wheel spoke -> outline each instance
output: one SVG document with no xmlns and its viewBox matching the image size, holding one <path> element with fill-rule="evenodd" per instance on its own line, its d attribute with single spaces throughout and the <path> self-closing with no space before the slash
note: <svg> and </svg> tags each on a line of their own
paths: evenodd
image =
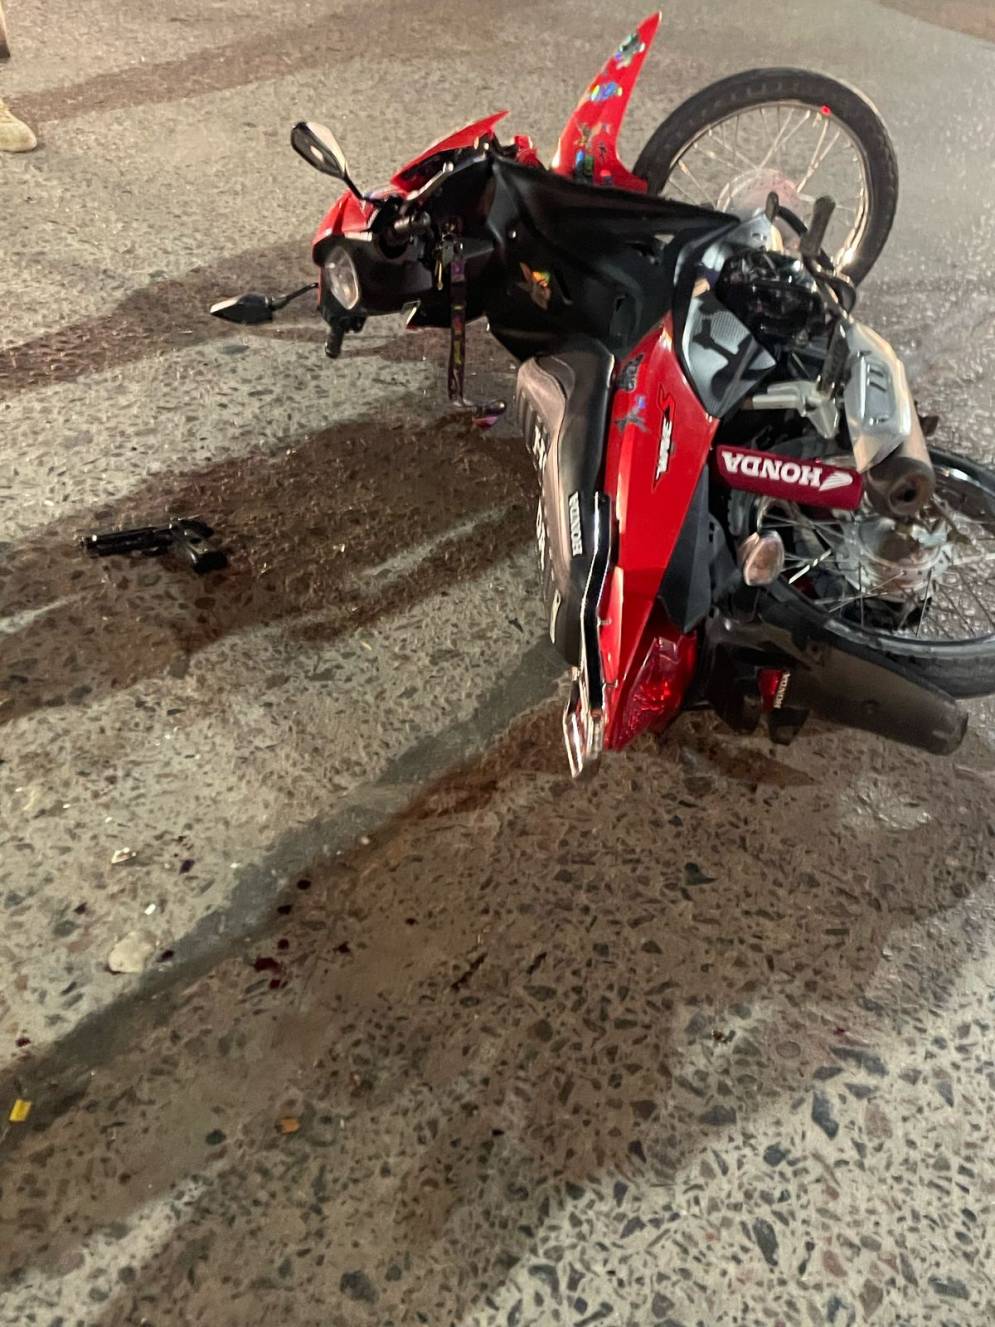
<svg viewBox="0 0 995 1327">
<path fill-rule="evenodd" d="M 785 546 L 785 567 L 781 578 L 829 618 L 841 618 L 877 636 L 927 641 L 964 641 L 995 636 L 995 531 L 988 517 L 989 493 L 962 475 L 948 480 L 940 469 L 932 519 L 922 522 L 918 557 L 926 557 L 929 565 L 917 570 L 915 563 L 885 561 L 877 549 L 876 527 L 880 519 L 865 501 L 855 513 L 826 515 L 825 519 L 808 515 L 795 504 L 772 499 L 761 499 L 756 510 L 756 529 L 779 534 Z M 865 535 L 859 527 L 870 521 Z"/>
<path fill-rule="evenodd" d="M 837 201 L 837 215 L 832 223 L 826 248 L 838 265 L 850 263 L 865 234 L 868 222 L 868 163 L 862 144 L 842 121 L 821 112 L 816 105 L 789 97 L 747 106 L 705 126 L 674 155 L 665 187 L 687 201 L 702 202 L 724 210 L 737 211 L 760 209 L 771 189 L 779 193 L 786 205 L 794 207 L 807 221 L 818 193 L 830 193 Z"/>
<path fill-rule="evenodd" d="M 981 598 L 973 579 L 964 575 L 962 567 L 955 565 L 952 569 L 957 575 L 959 583 L 965 587 L 980 609 L 982 614 L 991 622 L 991 607 Z"/>
<path fill-rule="evenodd" d="M 808 181 L 821 164 L 820 153 L 829 130 L 829 119 L 824 117 L 819 134 L 805 173 L 796 183 L 796 189 L 800 191 L 804 188 Z"/>
<path fill-rule="evenodd" d="M 695 149 L 704 153 L 716 161 L 732 170 L 737 170 L 737 165 L 735 154 L 731 153 L 723 135 L 718 131 L 722 126 L 712 126 L 706 133 L 695 145 Z M 721 158 L 717 153 L 706 148 L 704 144 L 706 140 L 713 140 L 717 142 L 726 156 Z M 753 165 L 747 161 L 747 165 Z"/>
<path fill-rule="evenodd" d="M 808 123 L 811 112 L 805 111 L 798 123 L 787 135 L 779 132 L 762 162 L 760 167 L 766 167 L 776 152 L 783 152 L 784 147 L 804 125 Z"/>
<path fill-rule="evenodd" d="M 735 116 L 735 127 L 733 145 L 734 156 L 738 154 L 739 134 L 739 130 L 740 116 Z"/>
<path fill-rule="evenodd" d="M 681 193 L 688 202 L 697 205 L 700 200 L 693 197 L 673 175 L 668 181 L 668 186 Z"/>
<path fill-rule="evenodd" d="M 698 188 L 700 190 L 702 197 L 707 198 L 710 196 L 709 192 L 704 188 L 687 165 L 685 160 L 680 160 L 679 166 Z"/>
</svg>

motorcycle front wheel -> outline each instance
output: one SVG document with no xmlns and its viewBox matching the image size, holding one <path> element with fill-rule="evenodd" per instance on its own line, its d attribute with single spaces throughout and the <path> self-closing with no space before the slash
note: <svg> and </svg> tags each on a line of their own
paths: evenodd
<svg viewBox="0 0 995 1327">
<path fill-rule="evenodd" d="M 837 204 L 824 247 L 839 272 L 857 283 L 867 275 L 880 253 L 892 227 L 898 198 L 898 171 L 894 149 L 879 113 L 863 94 L 829 77 L 794 69 L 762 69 L 740 72 L 714 83 L 688 99 L 660 124 L 641 152 L 633 170 L 648 181 L 649 192 L 734 213 L 762 210 L 771 191 L 807 225 L 816 197 L 828 193 Z M 797 244 L 797 235 L 782 222 L 786 248 Z"/>
<path fill-rule="evenodd" d="M 732 503 L 749 505 L 749 514 L 740 509 L 739 527 L 778 533 L 785 547 L 785 570 L 766 591 L 833 635 L 878 652 L 910 669 L 954 698 L 974 698 L 995 693 L 995 470 L 974 460 L 930 449 L 936 477 L 936 497 L 910 528 L 877 514 L 866 499 L 855 512 L 820 509 L 738 493 Z M 832 457 L 834 464 L 846 463 L 844 457 Z"/>
</svg>

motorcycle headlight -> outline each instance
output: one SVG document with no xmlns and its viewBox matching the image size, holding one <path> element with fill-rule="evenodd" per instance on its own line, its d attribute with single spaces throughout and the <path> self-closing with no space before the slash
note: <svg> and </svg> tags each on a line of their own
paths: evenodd
<svg viewBox="0 0 995 1327">
<path fill-rule="evenodd" d="M 332 295 L 342 307 L 348 310 L 355 308 L 360 299 L 360 283 L 354 263 L 347 249 L 343 247 L 336 247 L 325 261 L 323 267 L 326 286 Z"/>
</svg>

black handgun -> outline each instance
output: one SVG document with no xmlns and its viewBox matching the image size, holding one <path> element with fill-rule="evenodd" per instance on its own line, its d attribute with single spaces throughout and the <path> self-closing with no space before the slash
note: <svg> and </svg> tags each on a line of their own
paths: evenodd
<svg viewBox="0 0 995 1327">
<path fill-rule="evenodd" d="M 134 554 L 149 557 L 170 553 L 178 557 L 197 574 L 223 569 L 228 565 L 227 555 L 220 547 L 207 544 L 214 537 L 214 530 L 203 521 L 192 518 L 172 518 L 166 525 L 141 527 L 103 532 L 88 535 L 81 540 L 82 548 L 92 556 L 108 556 Z"/>
</svg>

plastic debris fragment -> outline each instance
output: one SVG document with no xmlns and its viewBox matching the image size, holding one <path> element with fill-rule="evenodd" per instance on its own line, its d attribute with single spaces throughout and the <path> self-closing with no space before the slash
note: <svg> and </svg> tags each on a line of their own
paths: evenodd
<svg viewBox="0 0 995 1327">
<path fill-rule="evenodd" d="M 110 953 L 107 960 L 108 969 L 113 973 L 134 974 L 142 972 L 156 949 L 154 941 L 149 935 L 141 931 L 132 931 L 119 940 Z"/>
</svg>

